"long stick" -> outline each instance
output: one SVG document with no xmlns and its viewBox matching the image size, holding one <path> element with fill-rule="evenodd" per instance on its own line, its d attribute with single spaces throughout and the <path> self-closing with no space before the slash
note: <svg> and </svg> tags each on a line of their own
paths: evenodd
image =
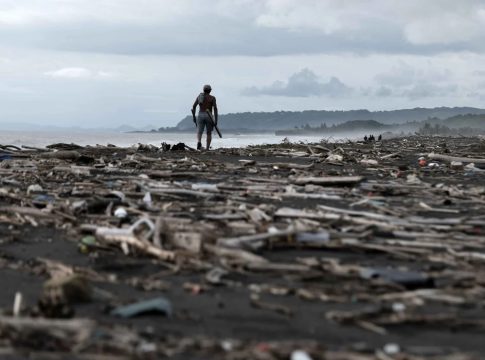
<svg viewBox="0 0 485 360">
<path fill-rule="evenodd" d="M 215 122 L 211 112 L 208 110 L 206 110 L 207 113 L 212 122 L 213 125 L 220 138 L 222 138 L 221 132 L 219 130 Z"/>
<path fill-rule="evenodd" d="M 476 158 L 460 157 L 444 155 L 440 154 L 431 153 L 427 156 L 431 159 L 451 162 L 452 161 L 457 161 L 465 163 L 485 164 L 485 159 L 481 158 Z"/>
<path fill-rule="evenodd" d="M 193 116 L 194 122 L 194 124 L 197 128 L 197 122 L 195 120 L 195 110 L 193 109 L 191 109 L 191 112 Z"/>
</svg>

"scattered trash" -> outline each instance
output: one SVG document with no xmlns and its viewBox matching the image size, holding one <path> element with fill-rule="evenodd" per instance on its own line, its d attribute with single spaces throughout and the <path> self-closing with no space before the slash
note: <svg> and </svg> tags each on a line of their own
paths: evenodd
<svg viewBox="0 0 485 360">
<path fill-rule="evenodd" d="M 80 358 L 151 357 L 195 358 L 346 359 L 378 360 L 393 357 L 450 360 L 472 360 L 467 354 L 480 347 L 485 321 L 483 310 L 485 247 L 485 192 L 481 175 L 485 172 L 483 139 L 412 137 L 380 140 L 276 144 L 212 150 L 209 157 L 182 144 L 157 146 L 140 144 L 130 148 L 60 144 L 45 148 L 11 148 L 3 151 L 12 159 L 1 163 L 0 262 L 6 284 L 16 285 L 4 300 L 5 306 L 0 317 L 0 336 L 3 352 L 53 352 L 47 357 L 62 358 L 61 354 L 76 352 Z M 160 329 L 157 317 L 147 316 L 139 327 L 131 318 L 148 314 L 174 315 L 169 299 L 177 299 L 177 313 Z M 343 340 L 352 326 L 366 332 L 366 343 L 350 344 Z M 46 281 L 39 298 L 32 301 L 32 289 Z M 432 350 L 423 335 L 431 330 L 435 335 Z M 106 309 L 126 320 L 103 316 Z M 303 341 L 280 341 L 288 334 Z M 325 335 L 329 328 L 339 341 Z"/>
<path fill-rule="evenodd" d="M 378 161 L 374 159 L 363 159 L 359 162 L 363 165 L 369 166 L 373 166 L 378 165 Z"/>
<path fill-rule="evenodd" d="M 33 184 L 35 185 L 30 185 L 27 189 L 27 194 L 38 193 L 39 193 L 43 192 L 43 187 L 37 184 Z"/>
<path fill-rule="evenodd" d="M 343 156 L 339 154 L 330 154 L 326 159 L 326 161 L 331 162 L 339 162 L 343 161 Z"/>
<path fill-rule="evenodd" d="M 93 236 L 86 236 L 82 238 L 78 246 L 80 252 L 86 254 L 88 253 L 94 248 L 98 245 L 95 237 Z"/>
<path fill-rule="evenodd" d="M 23 300 L 22 293 L 18 292 L 16 292 L 13 306 L 12 313 L 14 317 L 18 317 L 20 314 L 21 309 Z"/>
<path fill-rule="evenodd" d="M 172 316 L 172 307 L 171 302 L 167 299 L 163 297 L 159 297 L 154 299 L 139 302 L 124 306 L 121 306 L 111 311 L 111 315 L 126 318 L 130 318 L 138 316 L 146 315 L 150 314 L 151 315 L 159 314 L 167 316 Z"/>
<path fill-rule="evenodd" d="M 296 350 L 291 353 L 291 355 L 290 360 L 312 360 L 312 357 L 306 352 L 302 350 Z"/>
<path fill-rule="evenodd" d="M 433 287 L 433 280 L 423 274 L 411 271 L 405 271 L 393 269 L 383 268 L 361 268 L 360 273 L 361 277 L 367 279 L 378 279 L 393 282 L 402 285 L 408 289 L 428 288 Z"/>
<path fill-rule="evenodd" d="M 125 208 L 121 207 L 119 207 L 115 210 L 114 215 L 115 217 L 120 218 L 124 218 L 128 216 L 128 214 Z"/>
<path fill-rule="evenodd" d="M 55 200 L 54 196 L 50 195 L 38 195 L 32 200 L 32 204 L 39 208 L 43 208 L 55 202 Z"/>
<path fill-rule="evenodd" d="M 479 168 L 476 167 L 474 163 L 470 163 L 465 166 L 464 167 L 465 170 L 470 173 L 485 173 L 485 169 Z"/>
<path fill-rule="evenodd" d="M 464 165 L 463 162 L 457 161 L 451 161 L 450 166 L 453 169 L 463 169 Z"/>
<path fill-rule="evenodd" d="M 419 178 L 416 174 L 409 174 L 406 179 L 407 183 L 410 184 L 421 184 L 422 181 Z"/>
<path fill-rule="evenodd" d="M 389 355 L 395 355 L 399 353 L 400 352 L 400 348 L 398 344 L 390 343 L 385 345 L 384 345 L 383 349 L 386 354 Z"/>
<path fill-rule="evenodd" d="M 144 195 L 143 200 L 143 202 L 147 205 L 151 205 L 152 201 L 152 198 L 150 192 L 148 192 Z"/>
<path fill-rule="evenodd" d="M 296 236 L 296 241 L 303 243 L 314 244 L 319 244 L 328 242 L 330 239 L 330 235 L 328 231 L 321 231 L 314 233 L 306 232 L 298 233 Z"/>
</svg>

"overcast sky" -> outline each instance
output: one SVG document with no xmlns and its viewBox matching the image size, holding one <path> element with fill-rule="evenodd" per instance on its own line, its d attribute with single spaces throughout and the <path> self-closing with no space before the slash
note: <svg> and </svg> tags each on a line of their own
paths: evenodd
<svg viewBox="0 0 485 360">
<path fill-rule="evenodd" d="M 153 124 L 157 126 L 172 126 L 187 114 L 203 84 L 211 83 L 221 113 L 255 111 L 322 109 L 389 109 L 414 107 L 455 106 L 485 107 L 485 0 L 147 0 L 0 0 L 0 122 L 24 122 L 86 127 Z"/>
</svg>

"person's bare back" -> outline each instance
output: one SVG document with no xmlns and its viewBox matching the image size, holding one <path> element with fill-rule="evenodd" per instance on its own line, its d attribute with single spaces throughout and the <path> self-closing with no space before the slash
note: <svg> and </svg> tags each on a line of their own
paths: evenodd
<svg viewBox="0 0 485 360">
<path fill-rule="evenodd" d="M 205 93 L 201 93 L 196 100 L 196 101 L 199 106 L 199 112 L 204 112 L 209 111 L 212 113 L 214 108 L 216 105 L 216 98 L 213 96 L 209 94 Z"/>
</svg>

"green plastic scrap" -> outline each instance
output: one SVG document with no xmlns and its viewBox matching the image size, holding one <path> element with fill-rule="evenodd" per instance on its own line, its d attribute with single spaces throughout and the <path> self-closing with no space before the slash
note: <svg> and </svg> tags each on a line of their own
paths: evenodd
<svg viewBox="0 0 485 360">
<path fill-rule="evenodd" d="M 90 235 L 82 238 L 81 243 L 88 246 L 96 245 L 96 238 L 94 236 Z"/>
</svg>

